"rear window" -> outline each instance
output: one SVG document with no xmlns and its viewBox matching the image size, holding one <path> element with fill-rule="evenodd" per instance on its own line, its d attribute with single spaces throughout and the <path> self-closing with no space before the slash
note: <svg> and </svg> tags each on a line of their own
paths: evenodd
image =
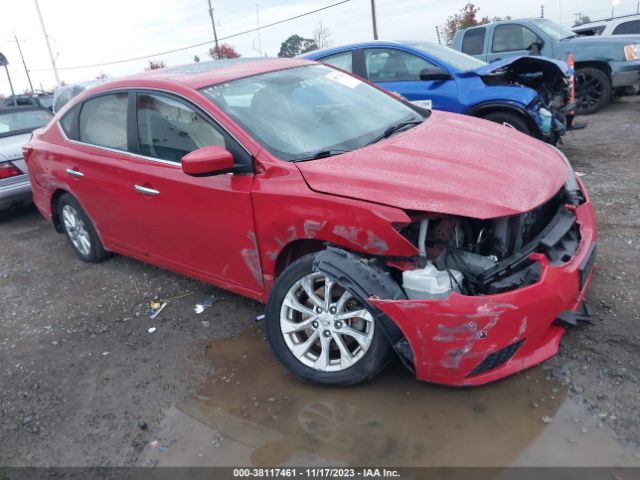
<svg viewBox="0 0 640 480">
<path fill-rule="evenodd" d="M 98 96 L 84 102 L 80 115 L 79 124 L 80 141 L 90 144 L 107 147 L 119 150 L 127 150 L 127 115 L 128 93 L 117 93 Z"/>
<path fill-rule="evenodd" d="M 635 21 L 630 21 L 619 24 L 612 32 L 613 35 L 634 34 L 640 34 L 640 20 L 633 20 Z"/>
<path fill-rule="evenodd" d="M 77 105 L 71 109 L 61 118 L 59 123 L 62 129 L 68 138 L 74 140 L 79 140 L 77 121 L 79 110 L 79 105 Z"/>
<path fill-rule="evenodd" d="M 466 31 L 463 38 L 462 47 L 462 52 L 471 55 L 478 55 L 483 54 L 485 37 L 486 33 L 486 29 L 484 27 L 480 28 L 477 28 Z"/>
</svg>

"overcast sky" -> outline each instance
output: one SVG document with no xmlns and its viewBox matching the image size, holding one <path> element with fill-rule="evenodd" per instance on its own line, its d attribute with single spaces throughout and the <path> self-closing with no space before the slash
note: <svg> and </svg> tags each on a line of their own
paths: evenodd
<svg viewBox="0 0 640 480">
<path fill-rule="evenodd" d="M 39 0 L 40 5 L 61 77 L 67 83 L 92 79 L 102 72 L 114 77 L 142 71 L 147 64 L 146 60 L 79 69 L 64 69 L 75 66 L 108 62 L 146 55 L 213 40 L 207 0 Z M 0 50 L 10 61 L 9 69 L 17 92 L 29 87 L 15 42 L 11 42 L 15 33 L 20 41 L 34 87 L 51 88 L 56 84 L 33 0 L 0 0 Z M 345 4 L 276 26 L 263 29 L 259 34 L 262 53 L 276 57 L 282 41 L 294 33 L 309 38 L 320 20 L 330 30 L 334 45 L 371 39 L 370 0 L 353 0 Z M 414 39 L 436 41 L 435 26 L 443 24 L 447 16 L 462 8 L 467 0 L 376 0 L 379 34 L 382 39 Z M 256 5 L 259 5 L 259 24 L 264 25 L 332 4 L 339 0 L 212 0 L 219 38 L 256 27 Z M 570 26 L 577 11 L 597 20 L 611 15 L 611 0 L 475 0 L 482 16 L 510 16 L 514 18 L 540 15 L 540 6 L 544 5 L 546 17 Z M 148 57 L 157 60 L 162 59 L 170 66 L 192 62 L 195 55 L 207 61 L 207 47 L 199 47 L 182 52 Z M 227 40 L 244 56 L 257 56 L 258 34 L 252 33 Z M 639 0 L 616 0 L 615 15 L 635 13 Z M 0 70 L 0 93 L 9 94 L 9 86 L 4 72 Z"/>
</svg>

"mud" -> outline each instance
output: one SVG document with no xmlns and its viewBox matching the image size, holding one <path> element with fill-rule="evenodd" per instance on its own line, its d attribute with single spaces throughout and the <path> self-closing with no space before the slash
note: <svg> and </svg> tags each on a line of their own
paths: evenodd
<svg viewBox="0 0 640 480">
<path fill-rule="evenodd" d="M 356 464 L 371 459 L 382 464 L 532 465 L 635 465 L 640 458 L 640 355 L 639 304 L 640 280 L 640 96 L 614 104 L 588 119 L 589 128 L 567 136 L 563 147 L 588 186 L 596 207 L 600 230 L 598 264 L 588 297 L 596 312 L 592 325 L 568 331 L 558 356 L 538 368 L 498 383 L 477 389 L 447 389 L 420 383 L 395 364 L 371 384 L 341 391 L 298 384 L 282 370 L 262 340 L 264 326 L 252 322 L 264 308 L 252 301 L 142 263 L 116 256 L 96 266 L 78 261 L 65 241 L 31 207 L 0 216 L 0 465 L 34 465 L 245 464 Z M 148 301 L 168 300 L 166 307 L 154 321 L 148 317 Z M 219 301 L 199 315 L 193 307 L 214 295 Z"/>
<path fill-rule="evenodd" d="M 357 466 L 368 465 L 391 466 L 443 466 L 576 465 L 640 466 L 640 459 L 616 442 L 614 434 L 567 397 L 567 389 L 558 382 L 548 378 L 541 367 L 501 382 L 481 388 L 465 390 L 445 388 L 417 382 L 401 365 L 394 363 L 376 382 L 348 389 L 325 388 L 301 383 L 288 375 L 269 355 L 270 351 L 260 328 L 252 328 L 238 338 L 216 340 L 207 344 L 207 360 L 216 373 L 193 395 L 171 407 L 156 442 L 146 449 L 144 463 L 150 465 L 240 465 L 263 466 L 322 464 Z"/>
</svg>

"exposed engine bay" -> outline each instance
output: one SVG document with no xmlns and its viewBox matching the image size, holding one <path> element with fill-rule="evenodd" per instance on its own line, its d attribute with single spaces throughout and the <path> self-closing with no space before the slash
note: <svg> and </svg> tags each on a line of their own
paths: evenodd
<svg viewBox="0 0 640 480">
<path fill-rule="evenodd" d="M 504 65 L 496 64 L 496 68 L 480 75 L 486 85 L 511 85 L 528 87 L 538 92 L 539 96 L 528 108 L 545 116 L 544 108 L 551 116 L 550 131 L 542 133 L 547 136 L 556 131 L 558 137 L 573 126 L 575 102 L 571 102 L 571 78 L 567 71 L 563 71 L 558 62 L 537 57 L 524 56 Z"/>
<path fill-rule="evenodd" d="M 514 216 L 485 220 L 446 216 L 431 216 L 418 220 L 401 230 L 402 234 L 418 247 L 420 254 L 416 261 L 419 269 L 402 271 L 402 285 L 410 299 L 445 298 L 452 290 L 470 296 L 494 294 L 520 288 L 536 282 L 541 274 L 540 263 L 531 259 L 533 252 L 545 255 L 551 265 L 559 265 L 568 261 L 576 254 L 580 241 L 579 229 L 574 212 L 566 206 L 576 206 L 584 201 L 579 190 L 571 191 L 565 185 L 553 198 L 534 210 Z"/>
</svg>

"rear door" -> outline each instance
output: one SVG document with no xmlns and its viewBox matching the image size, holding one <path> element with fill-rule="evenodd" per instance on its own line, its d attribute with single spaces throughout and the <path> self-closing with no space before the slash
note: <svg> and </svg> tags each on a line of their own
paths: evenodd
<svg viewBox="0 0 640 480">
<path fill-rule="evenodd" d="M 516 24 L 500 24 L 495 26 L 492 39 L 489 46 L 489 53 L 487 56 L 486 61 L 490 62 L 514 56 L 525 55 L 531 54 L 528 49 L 536 41 L 541 41 L 537 34 L 530 29 L 522 25 Z"/>
<path fill-rule="evenodd" d="M 487 34 L 487 27 L 477 27 L 475 28 L 471 28 L 464 31 L 462 40 L 461 49 L 462 52 L 469 55 L 474 56 L 483 60 L 486 60 L 485 41 Z"/>
<path fill-rule="evenodd" d="M 451 111 L 458 111 L 457 88 L 455 80 L 421 80 L 420 75 L 424 70 L 446 73 L 443 69 L 431 62 L 412 53 L 403 50 L 391 48 L 366 48 L 364 52 L 364 63 L 368 80 L 372 81 L 387 90 L 401 94 L 410 101 L 425 107 Z"/>
</svg>

